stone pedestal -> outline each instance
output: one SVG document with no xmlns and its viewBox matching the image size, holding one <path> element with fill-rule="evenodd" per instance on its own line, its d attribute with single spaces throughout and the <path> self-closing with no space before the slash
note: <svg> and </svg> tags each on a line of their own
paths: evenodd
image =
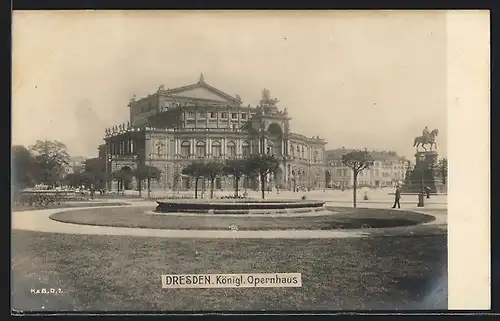
<svg viewBox="0 0 500 321">
<path fill-rule="evenodd" d="M 422 152 L 418 152 L 415 154 L 416 164 L 413 170 L 409 172 L 404 184 L 402 187 L 402 193 L 420 193 L 422 189 L 422 185 L 429 188 L 431 193 L 435 193 L 438 192 L 436 185 L 437 182 L 439 186 L 439 183 L 437 180 L 437 163 L 438 153 L 435 151 L 424 151 Z"/>
</svg>

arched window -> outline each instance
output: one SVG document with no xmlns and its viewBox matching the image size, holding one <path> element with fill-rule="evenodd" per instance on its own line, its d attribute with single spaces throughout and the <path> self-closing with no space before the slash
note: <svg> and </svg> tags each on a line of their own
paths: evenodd
<svg viewBox="0 0 500 321">
<path fill-rule="evenodd" d="M 305 156 L 305 149 L 306 148 L 302 147 L 302 159 L 303 159 L 307 158 Z"/>
<path fill-rule="evenodd" d="M 206 145 L 204 141 L 198 141 L 196 144 L 196 157 L 205 157 L 206 155 Z"/>
<path fill-rule="evenodd" d="M 186 158 L 190 156 L 190 147 L 191 147 L 189 142 L 187 141 L 185 141 L 181 143 L 181 157 Z"/>
<path fill-rule="evenodd" d="M 214 141 L 211 146 L 212 150 L 212 156 L 215 157 L 221 157 L 222 153 L 222 146 L 220 142 L 218 141 Z"/>
<path fill-rule="evenodd" d="M 230 140 L 227 144 L 227 156 L 230 157 L 235 157 L 236 155 L 236 146 L 235 142 L 231 141 Z"/>
<path fill-rule="evenodd" d="M 300 150 L 300 146 L 297 146 L 297 158 L 300 158 L 301 157 Z"/>
<path fill-rule="evenodd" d="M 250 155 L 250 144 L 246 141 L 245 140 L 242 144 L 242 155 L 245 157 Z"/>
<path fill-rule="evenodd" d="M 292 157 L 296 156 L 295 155 L 294 145 L 290 145 L 290 156 Z"/>
</svg>

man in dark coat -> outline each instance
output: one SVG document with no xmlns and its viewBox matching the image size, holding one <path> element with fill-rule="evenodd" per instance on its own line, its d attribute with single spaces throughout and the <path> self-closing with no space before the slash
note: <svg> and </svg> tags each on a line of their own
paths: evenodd
<svg viewBox="0 0 500 321">
<path fill-rule="evenodd" d="M 430 187 L 427 186 L 423 189 L 425 189 L 426 198 L 428 199 L 430 198 L 430 194 L 431 190 Z"/>
<path fill-rule="evenodd" d="M 401 195 L 400 188 L 399 186 L 396 187 L 395 196 L 395 201 L 393 206 L 391 207 L 394 208 L 395 208 L 397 204 L 398 208 L 400 208 L 400 199 Z"/>
<path fill-rule="evenodd" d="M 95 189 L 94 185 L 92 184 L 91 183 L 90 190 L 90 195 L 92 200 L 94 199 Z"/>
</svg>

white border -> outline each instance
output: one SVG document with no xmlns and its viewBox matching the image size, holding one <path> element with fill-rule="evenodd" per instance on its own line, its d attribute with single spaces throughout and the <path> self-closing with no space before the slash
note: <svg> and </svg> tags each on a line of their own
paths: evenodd
<svg viewBox="0 0 500 321">
<path fill-rule="evenodd" d="M 449 291 L 448 303 L 449 309 L 490 309 L 490 188 L 490 133 L 489 129 L 490 88 L 489 11 L 451 11 L 447 13 L 447 38 L 448 106 L 449 168 L 448 221 L 449 225 L 448 242 L 448 269 Z"/>
</svg>

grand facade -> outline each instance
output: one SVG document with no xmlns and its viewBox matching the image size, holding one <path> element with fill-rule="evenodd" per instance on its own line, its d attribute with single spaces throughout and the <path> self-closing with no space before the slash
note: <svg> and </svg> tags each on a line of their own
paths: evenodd
<svg viewBox="0 0 500 321">
<path fill-rule="evenodd" d="M 290 118 L 286 109 L 280 110 L 277 105 L 279 99 L 271 98 L 269 90 L 263 89 L 261 101 L 257 106 L 243 106 L 240 96 L 233 97 L 207 84 L 202 74 L 197 83 L 173 89 L 166 89 L 161 85 L 155 93 L 140 99 L 132 98 L 129 103 L 130 118 L 127 124 L 123 124 L 106 129 L 104 138 L 105 144 L 103 151 L 106 155 L 108 173 L 121 169 L 132 170 L 140 164 L 156 166 L 161 172 L 161 179 L 155 182 L 156 188 L 171 189 L 190 189 L 194 186 L 192 178 L 182 175 L 182 169 L 196 160 L 224 160 L 242 158 L 258 153 L 272 154 L 280 160 L 280 166 L 276 174 L 271 177 L 272 182 L 269 186 L 279 186 L 283 189 L 291 189 L 301 187 L 321 188 L 325 186 L 325 171 L 324 154 L 326 141 L 318 137 L 307 137 L 290 131 Z M 233 188 L 233 181 L 230 177 L 216 180 L 216 189 Z M 247 188 L 256 187 L 258 183 L 245 179 L 243 183 Z M 135 182 L 131 181 L 124 188 L 134 188 Z M 114 185 L 107 188 L 116 188 L 116 183 L 109 183 Z"/>
</svg>

